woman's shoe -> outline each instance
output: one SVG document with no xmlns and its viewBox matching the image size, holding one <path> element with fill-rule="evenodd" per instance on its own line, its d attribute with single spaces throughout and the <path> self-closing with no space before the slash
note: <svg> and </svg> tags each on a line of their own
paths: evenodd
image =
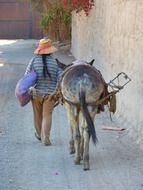
<svg viewBox="0 0 143 190">
<path fill-rule="evenodd" d="M 52 145 L 50 141 L 50 140 L 47 141 L 42 143 L 46 146 L 48 146 Z"/>
<path fill-rule="evenodd" d="M 41 137 L 35 132 L 35 137 L 40 141 L 41 141 Z"/>
</svg>

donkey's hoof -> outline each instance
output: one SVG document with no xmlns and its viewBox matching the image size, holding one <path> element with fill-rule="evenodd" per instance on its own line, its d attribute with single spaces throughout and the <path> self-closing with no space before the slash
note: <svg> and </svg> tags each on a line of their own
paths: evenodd
<svg viewBox="0 0 143 190">
<path fill-rule="evenodd" d="M 75 153 L 75 149 L 74 148 L 70 148 L 70 154 L 74 154 Z"/>
<path fill-rule="evenodd" d="M 84 171 L 86 171 L 90 170 L 90 168 L 83 168 Z"/>
<path fill-rule="evenodd" d="M 90 170 L 90 168 L 89 163 L 84 163 L 83 171 L 84 170 L 85 171 Z"/>
<path fill-rule="evenodd" d="M 70 154 L 74 154 L 76 152 L 72 150 L 71 149 Z"/>
<path fill-rule="evenodd" d="M 80 158 L 76 158 L 74 161 L 75 165 L 80 165 Z"/>
</svg>

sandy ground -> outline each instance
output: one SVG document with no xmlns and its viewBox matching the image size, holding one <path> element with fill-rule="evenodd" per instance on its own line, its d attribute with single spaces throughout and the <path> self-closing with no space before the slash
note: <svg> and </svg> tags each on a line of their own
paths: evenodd
<svg viewBox="0 0 143 190">
<path fill-rule="evenodd" d="M 128 135 L 128 130 L 119 132 L 115 131 L 106 131 L 101 128 L 105 126 L 122 127 L 119 120 L 117 120 L 113 115 L 113 122 L 110 121 L 109 113 L 106 112 L 96 116 L 95 123 L 99 142 L 95 148 L 90 141 L 90 161 L 91 169 L 85 172 L 82 168 L 82 162 L 80 166 L 74 165 L 73 156 L 69 154 L 68 145 L 69 134 L 66 113 L 62 106 L 58 106 L 54 112 L 51 139 L 53 145 L 47 148 L 34 138 L 34 131 L 31 104 L 29 104 L 22 108 L 15 97 L 14 92 L 16 83 L 23 73 L 30 58 L 32 57 L 36 42 L 35 40 L 28 40 L 8 41 L 0 40 L 0 122 L 0 190 L 84 190 L 143 190 L 143 153 Z M 55 55 L 62 61 L 69 63 L 74 59 L 68 51 L 63 49 Z"/>
</svg>

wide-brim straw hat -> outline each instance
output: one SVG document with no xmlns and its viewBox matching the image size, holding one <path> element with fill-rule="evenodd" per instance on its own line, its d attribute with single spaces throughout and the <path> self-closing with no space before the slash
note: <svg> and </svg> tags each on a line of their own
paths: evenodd
<svg viewBox="0 0 143 190">
<path fill-rule="evenodd" d="M 44 38 L 40 40 L 38 46 L 34 52 L 36 54 L 42 55 L 43 54 L 49 54 L 53 53 L 57 51 L 57 48 L 53 46 L 51 40 L 50 39 L 46 39 Z"/>
</svg>

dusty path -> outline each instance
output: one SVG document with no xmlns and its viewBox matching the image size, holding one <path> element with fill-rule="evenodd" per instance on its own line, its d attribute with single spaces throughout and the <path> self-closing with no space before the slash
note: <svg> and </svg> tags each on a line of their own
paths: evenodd
<svg viewBox="0 0 143 190">
<path fill-rule="evenodd" d="M 113 118 L 113 123 L 110 122 L 108 112 L 98 116 L 95 122 L 99 141 L 95 149 L 91 141 L 90 156 L 91 170 L 86 172 L 82 171 L 82 164 L 76 167 L 73 162 L 73 156 L 69 154 L 68 147 L 68 131 L 66 115 L 64 108 L 60 106 L 55 109 L 53 120 L 53 125 L 51 139 L 53 145 L 49 147 L 43 146 L 34 136 L 34 130 L 33 126 L 31 105 L 30 104 L 23 108 L 20 107 L 14 95 L 14 89 L 17 81 L 24 71 L 27 63 L 31 57 L 35 45 L 35 41 L 19 41 L 10 45 L 0 45 L 0 117 L 0 190 L 71 190 L 69 189 L 78 190 L 143 190 L 143 152 L 132 141 L 128 136 L 126 131 L 120 132 L 106 131 L 102 130 L 101 126 L 120 126 L 120 123 Z M 62 51 L 56 55 L 63 61 L 68 61 L 72 60 L 72 57 L 68 56 L 67 52 Z"/>
</svg>

